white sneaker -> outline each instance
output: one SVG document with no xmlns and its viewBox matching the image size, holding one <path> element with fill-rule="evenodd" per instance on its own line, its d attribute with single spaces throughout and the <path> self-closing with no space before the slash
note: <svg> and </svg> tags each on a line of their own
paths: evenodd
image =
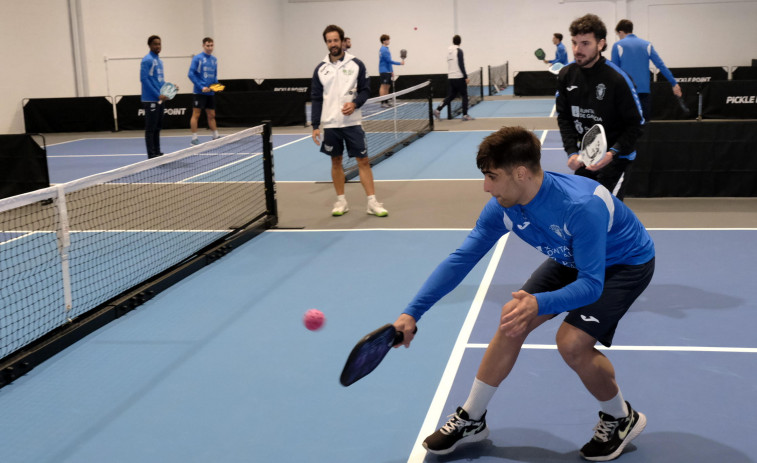
<svg viewBox="0 0 757 463">
<path fill-rule="evenodd" d="M 382 203 L 379 203 L 374 199 L 368 201 L 367 208 L 367 214 L 374 215 L 378 217 L 385 217 L 388 215 L 388 211 L 384 208 Z"/>
<path fill-rule="evenodd" d="M 433 112 L 434 117 L 438 120 L 441 120 L 441 114 L 439 110 L 438 109 L 434 109 Z"/>
<path fill-rule="evenodd" d="M 341 216 L 348 212 L 349 210 L 348 204 L 346 200 L 337 200 L 334 204 L 332 211 L 332 216 Z"/>
<path fill-rule="evenodd" d="M 475 119 L 469 115 L 465 114 L 467 115 L 463 115 L 462 118 L 463 121 L 470 121 Z"/>
</svg>

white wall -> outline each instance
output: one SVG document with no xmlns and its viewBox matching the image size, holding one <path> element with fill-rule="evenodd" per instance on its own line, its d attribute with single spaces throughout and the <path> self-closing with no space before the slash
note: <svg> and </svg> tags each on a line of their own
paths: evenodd
<svg viewBox="0 0 757 463">
<path fill-rule="evenodd" d="M 606 22 L 610 45 L 615 39 L 614 26 L 623 16 L 633 20 L 638 35 L 651 40 L 669 67 L 749 65 L 757 55 L 757 26 L 757 0 L 612 0 L 598 1 L 574 0 L 311 0 L 51 0 L 0 0 L 0 38 L 13 57 L 15 69 L 6 71 L 0 85 L 0 133 L 23 133 L 22 98 L 131 94 L 139 94 L 138 60 L 149 51 L 145 40 L 153 33 L 161 36 L 167 76 L 187 92 L 191 87 L 186 75 L 190 58 L 165 58 L 201 52 L 201 38 L 210 34 L 215 40 L 221 78 L 311 77 L 314 67 L 327 53 L 321 34 L 327 24 L 339 24 L 352 39 L 352 51 L 365 62 L 371 75 L 378 74 L 379 35 L 387 32 L 392 38 L 390 47 L 396 60 L 402 47 L 408 50 L 407 66 L 397 69 L 397 74 L 445 73 L 444 52 L 456 32 L 461 35 L 468 69 L 509 61 L 511 72 L 545 69 L 532 52 L 541 46 L 553 57 L 552 32 L 563 32 L 569 45 L 568 26 L 573 19 L 588 12 L 596 13 Z M 81 44 L 79 48 L 85 79 L 76 80 L 68 4 L 79 9 Z M 106 74 L 104 57 L 134 57 L 129 61 L 109 60 Z M 84 89 L 77 95 L 77 82 Z"/>
</svg>

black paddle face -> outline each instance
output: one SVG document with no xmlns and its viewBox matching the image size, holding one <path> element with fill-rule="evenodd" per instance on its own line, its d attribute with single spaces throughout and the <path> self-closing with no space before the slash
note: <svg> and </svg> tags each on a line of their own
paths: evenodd
<svg viewBox="0 0 757 463">
<path fill-rule="evenodd" d="M 400 55 L 401 59 L 406 59 L 407 57 L 407 50 L 405 49 L 401 49 L 400 51 Z"/>
<path fill-rule="evenodd" d="M 534 55 L 538 58 L 536 59 L 542 60 L 544 59 L 546 55 L 543 49 L 539 48 L 536 51 L 535 49 Z"/>
<path fill-rule="evenodd" d="M 349 356 L 340 377 L 340 383 L 345 387 L 350 385 L 372 372 L 381 362 L 391 348 L 400 344 L 404 341 L 404 335 L 401 331 L 397 331 L 392 324 L 388 324 L 368 334 L 360 341 L 355 346 Z"/>
</svg>

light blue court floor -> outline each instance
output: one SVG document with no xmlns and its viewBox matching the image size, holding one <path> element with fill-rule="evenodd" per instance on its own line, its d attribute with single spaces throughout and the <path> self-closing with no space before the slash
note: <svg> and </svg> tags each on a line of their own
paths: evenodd
<svg viewBox="0 0 757 463">
<path fill-rule="evenodd" d="M 82 139 L 47 146 L 47 158 L 50 180 L 53 184 L 65 182 L 129 165 L 146 159 L 145 142 L 143 137 L 127 138 L 112 138 Z M 161 140 L 161 148 L 164 153 L 170 153 L 190 147 L 191 136 L 163 136 Z M 274 148 L 302 139 L 304 135 L 293 135 L 275 134 L 273 138 Z M 200 136 L 199 140 L 204 143 L 211 140 L 211 136 Z"/>
<path fill-rule="evenodd" d="M 248 462 L 406 462 L 473 461 L 489 463 L 578 461 L 577 449 L 591 437 L 597 406 L 553 348 L 557 319 L 529 337 L 518 364 L 492 401 L 487 417 L 491 433 L 489 440 L 444 458 L 427 457 L 413 445 L 440 423 L 464 400 L 503 301 L 543 259 L 514 236 L 493 249 L 460 285 L 422 319 L 412 348 L 392 351 L 376 372 L 347 389 L 338 384 L 338 375 L 350 349 L 362 334 L 395 319 L 436 264 L 463 240 L 466 230 L 267 232 L 64 351 L 0 391 L 0 444 L 4 462 Z M 757 239 L 756 230 L 651 230 L 658 249 L 657 273 L 650 287 L 622 321 L 612 350 L 608 351 L 627 399 L 648 416 L 649 425 L 618 462 L 749 462 L 757 452 L 753 400 L 757 378 L 757 348 L 752 328 L 757 320 L 757 287 L 751 283 L 752 242 Z M 320 308 L 328 318 L 323 330 L 311 333 L 302 326 L 302 316 L 308 308 Z M 344 254 L 357 248 L 370 269 L 360 272 Z"/>
</svg>

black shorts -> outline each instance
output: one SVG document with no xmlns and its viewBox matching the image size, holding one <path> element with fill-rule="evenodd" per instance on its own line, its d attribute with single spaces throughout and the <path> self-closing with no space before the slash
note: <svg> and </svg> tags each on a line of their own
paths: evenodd
<svg viewBox="0 0 757 463">
<path fill-rule="evenodd" d="M 592 336 L 605 346 L 610 347 L 618 323 L 636 299 L 646 288 L 650 282 L 654 273 L 655 259 L 653 258 L 646 263 L 639 265 L 615 265 L 606 269 L 604 287 L 600 298 L 592 304 L 569 311 L 564 321 Z M 542 265 L 535 270 L 522 289 L 531 294 L 557 290 L 575 281 L 578 273 L 577 269 L 566 267 L 548 258 Z"/>
<path fill-rule="evenodd" d="M 193 94 L 193 108 L 202 109 L 206 109 L 215 110 L 216 106 L 215 95 Z"/>
<path fill-rule="evenodd" d="M 392 73 L 388 72 L 384 72 L 379 75 L 380 84 L 385 85 L 391 85 L 392 81 Z"/>
<path fill-rule="evenodd" d="M 360 125 L 338 128 L 325 128 L 320 151 L 333 157 L 343 155 L 344 147 L 346 145 L 348 156 L 354 158 L 362 158 L 367 157 L 367 147 L 365 133 Z"/>
</svg>

